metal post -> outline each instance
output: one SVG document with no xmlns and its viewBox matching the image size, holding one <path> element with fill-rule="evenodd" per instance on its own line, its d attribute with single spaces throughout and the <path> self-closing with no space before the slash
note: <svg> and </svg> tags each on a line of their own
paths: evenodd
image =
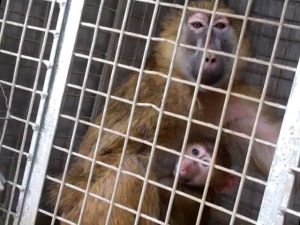
<svg viewBox="0 0 300 225">
<path fill-rule="evenodd" d="M 76 41 L 76 39 L 79 28 L 82 10 L 83 8 L 84 0 L 60 0 L 60 9 L 63 13 L 64 20 L 61 32 L 56 34 L 55 38 L 59 39 L 59 44 L 55 61 L 54 60 L 54 65 L 49 65 L 49 67 L 53 66 L 50 82 L 49 97 L 45 102 L 45 106 L 39 129 L 37 141 L 32 161 L 32 165 L 28 182 L 24 195 L 24 201 L 19 220 L 21 225 L 34 224 L 38 210 L 40 199 L 42 193 L 44 181 L 53 141 L 57 124 L 59 118 L 59 114 L 67 80 L 69 70 L 72 60 L 73 51 Z"/>
<path fill-rule="evenodd" d="M 295 178 L 294 172 L 290 169 L 293 167 L 297 167 L 299 162 L 300 154 L 299 145 L 300 147 L 300 107 L 299 103 L 300 89 L 300 61 L 299 61 L 294 81 L 283 122 L 277 146 L 264 195 L 257 223 L 263 225 L 282 225 L 284 221 L 284 210 L 287 208 L 292 190 Z"/>
</svg>

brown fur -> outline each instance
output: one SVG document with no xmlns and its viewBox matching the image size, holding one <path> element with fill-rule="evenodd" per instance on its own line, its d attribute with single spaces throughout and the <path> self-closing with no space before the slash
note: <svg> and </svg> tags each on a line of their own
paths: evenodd
<svg viewBox="0 0 300 225">
<path fill-rule="evenodd" d="M 151 107 L 137 106 L 134 113 L 133 120 L 130 130 L 130 135 L 136 137 L 142 138 L 152 142 L 157 123 L 158 112 Z M 172 81 L 168 91 L 167 97 L 164 109 L 171 112 L 187 116 L 190 109 L 193 91 L 190 86 L 182 84 Z M 166 79 L 156 76 L 144 74 L 138 96 L 138 102 L 150 103 L 160 108 L 166 82 Z M 125 134 L 127 129 L 131 105 L 114 100 L 110 100 L 104 124 L 105 127 Z M 118 166 L 119 162 L 119 157 L 123 147 L 124 138 L 104 132 L 101 138 L 97 156 L 97 160 Z M 182 139 L 186 125 L 184 121 L 167 116 L 163 116 L 160 128 L 158 140 L 158 144 L 168 147 L 174 147 L 174 140 Z M 118 186 L 119 191 L 114 201 L 119 202 L 136 210 L 142 186 L 142 182 L 137 182 L 132 178 L 124 176 L 121 180 Z M 78 214 L 82 204 L 83 195 L 76 191 L 69 188 L 65 188 L 60 204 L 60 211 L 63 217 L 75 222 L 78 218 Z M 109 199 L 111 194 L 115 178 L 111 170 L 96 167 L 95 170 L 90 191 L 98 194 Z M 93 225 L 94 224 L 104 224 L 107 212 L 107 204 L 93 198 L 89 196 L 84 213 L 83 224 Z M 139 155 L 149 156 L 149 147 L 137 142 L 129 142 L 126 151 L 126 158 L 130 157 L 123 163 L 122 168 L 129 168 L 139 175 L 145 173 L 145 168 L 141 166 L 135 166 L 135 164 L 139 165 Z M 76 159 L 72 164 L 67 175 L 67 182 L 86 189 L 86 184 L 91 165 L 89 161 Z M 92 157 L 94 153 L 99 130 L 90 126 L 86 133 L 79 149 L 79 153 L 85 155 Z M 145 195 L 143 213 L 159 218 L 160 204 L 159 200 L 156 194 L 158 190 L 153 187 L 148 191 L 149 195 Z M 113 95 L 132 100 L 135 91 L 138 75 L 133 73 L 130 78 L 115 91 Z M 119 224 L 128 225 L 134 221 L 135 216 L 122 210 L 114 210 L 110 223 L 115 225 Z M 197 106 L 194 114 L 194 118 L 200 118 L 200 111 Z M 52 202 L 56 202 L 56 195 L 57 189 L 53 189 L 52 194 Z M 141 219 L 139 224 L 154 224 L 149 221 Z M 97 117 L 95 123 L 99 125 L 103 115 L 102 114 Z M 183 79 L 182 75 L 174 70 L 173 75 Z M 153 65 L 152 70 L 159 70 L 159 66 Z M 137 161 L 129 164 L 128 160 Z M 152 173 L 150 177 L 156 177 Z M 127 193 L 131 193 L 130 197 Z"/>
<path fill-rule="evenodd" d="M 132 176 L 122 174 L 118 184 L 117 191 L 115 199 L 115 203 L 121 204 L 133 209 L 137 209 L 138 205 L 139 196 L 141 192 L 142 181 Z M 110 199 L 111 197 L 116 176 L 116 172 L 96 166 L 91 186 L 89 190 L 92 193 Z M 60 209 L 63 209 L 62 216 L 67 219 L 77 223 L 83 200 L 83 194 L 80 192 L 69 188 L 65 188 L 61 200 Z M 105 224 L 106 216 L 109 208 L 109 204 L 93 197 L 89 196 L 88 197 L 85 209 L 83 213 L 83 224 L 94 225 Z M 146 194 L 143 203 L 142 213 L 155 217 L 158 217 L 159 213 L 159 207 L 149 207 L 154 202 L 159 202 L 159 198 L 157 190 L 152 186 L 148 186 Z M 143 175 L 145 172 L 143 157 L 139 157 L 135 155 L 128 155 L 124 158 L 122 169 Z M 110 221 L 111 224 L 133 224 L 134 220 L 133 214 L 117 207 L 113 207 L 113 209 Z M 68 182 L 82 188 L 86 188 L 86 180 L 89 174 L 77 174 L 77 176 L 68 176 Z M 117 167 L 120 155 L 106 155 L 105 161 Z M 141 219 L 140 222 L 145 225 L 152 224 L 149 220 Z M 130 187 L 127 193 L 124 193 L 124 188 Z M 150 179 L 155 179 L 152 175 Z"/>
<path fill-rule="evenodd" d="M 231 96 L 227 108 L 224 123 L 224 127 L 251 135 L 258 107 L 259 104 Z M 202 111 L 203 115 L 201 120 L 215 125 L 219 125 L 220 120 L 225 98 L 224 94 L 206 90 L 199 92 L 198 97 L 203 109 Z M 263 107 L 257 128 L 256 137 L 271 142 L 276 143 L 277 141 L 281 124 L 281 119 L 274 116 L 274 109 L 270 107 Z M 274 149 L 273 148 L 254 143 L 252 158 L 256 167 L 262 174 L 267 175 L 273 156 Z M 237 69 L 235 73 L 235 78 L 231 91 L 253 97 L 260 98 L 261 90 L 256 87 L 246 84 L 242 84 L 243 80 L 242 76 L 247 62 L 240 59 L 238 59 Z M 241 139 L 231 135 L 222 134 L 223 140 L 228 147 L 231 156 L 245 155 L 247 148 L 247 141 Z M 161 36 L 170 40 L 175 40 L 178 30 L 181 12 L 174 10 L 173 16 L 169 17 L 163 25 L 163 31 Z M 156 47 L 156 51 L 160 53 L 161 58 L 156 57 L 158 63 L 161 67 L 170 65 L 171 56 L 173 49 L 173 45 L 168 43 L 160 42 Z M 243 38 L 241 48 L 239 52 L 239 56 L 243 56 L 250 57 L 251 53 L 251 48 L 249 38 L 251 36 L 246 33 Z M 200 1 L 191 3 L 190 6 L 198 8 L 213 10 L 214 1 Z M 234 27 L 236 39 L 239 40 L 242 24 L 242 20 L 229 18 L 231 26 Z M 208 137 L 215 137 L 217 131 L 202 127 L 200 133 Z M 221 3 L 217 10 L 221 12 L 233 13 L 233 11 Z M 243 159 L 238 158 L 234 158 L 234 161 L 242 162 L 243 165 Z M 226 81 L 220 88 L 227 89 Z M 195 11 L 187 11 L 186 19 L 188 16 Z M 229 77 L 230 74 L 223 74 Z M 167 71 L 166 66 L 164 72 Z M 231 73 L 231 69 L 227 72 Z"/>
<path fill-rule="evenodd" d="M 137 107 L 135 111 L 132 125 L 130 135 L 152 141 L 157 122 L 158 112 L 148 107 Z M 190 108 L 192 91 L 189 86 L 172 82 L 168 94 L 165 109 L 169 111 L 187 116 Z M 100 145 L 98 149 L 97 160 L 113 165 L 118 166 L 120 153 L 123 147 L 124 139 L 120 136 L 104 133 L 101 138 Z M 105 127 L 124 133 L 126 133 L 130 111 L 130 105 L 111 100 L 105 120 Z M 142 82 L 138 101 L 151 103 L 159 107 L 161 103 L 165 82 L 162 78 L 154 76 L 145 75 Z M 123 177 L 118 186 L 119 191 L 116 197 L 116 202 L 121 202 L 125 205 L 133 209 L 137 209 L 137 204 L 139 199 L 142 186 L 142 182 L 135 182 L 129 177 Z M 180 139 L 185 129 L 185 122 L 171 117 L 164 116 L 162 121 L 158 140 L 158 144 L 169 147 L 172 146 L 172 140 Z M 65 218 L 76 221 L 82 201 L 83 195 L 78 193 L 70 188 L 66 188 L 60 202 L 60 210 Z M 109 169 L 99 169 L 95 168 L 94 175 L 90 191 L 97 193 L 103 197 L 110 198 L 111 192 L 114 185 L 114 177 Z M 89 197 L 84 213 L 83 224 L 104 224 L 107 210 L 108 204 L 102 202 Z M 85 188 L 87 178 L 90 170 L 91 163 L 84 160 L 76 160 L 71 166 L 67 176 L 67 182 Z M 138 155 L 149 155 L 149 147 L 137 142 L 129 142 L 126 151 L 126 157 L 137 162 L 124 162 L 122 168 L 129 168 L 138 174 L 144 173 L 145 168 L 139 166 L 133 167 L 139 162 Z M 89 128 L 79 149 L 79 153 L 92 157 L 95 150 L 95 145 L 99 131 L 95 128 Z M 145 197 L 144 202 L 145 207 L 144 212 L 149 215 L 159 218 L 160 203 L 156 194 L 157 190 L 153 188 Z M 133 214 L 128 213 L 123 210 L 115 210 L 111 219 L 111 224 L 132 224 L 135 218 Z M 129 99 L 135 88 L 137 76 L 133 75 L 128 81 L 117 90 L 116 94 Z M 142 220 L 140 224 L 152 224 L 150 221 Z M 102 117 L 100 114 L 96 121 L 98 125 Z M 199 111 L 195 113 L 199 119 Z M 132 193 L 131 197 L 127 197 L 128 193 Z"/>
<path fill-rule="evenodd" d="M 123 148 L 124 138 L 120 136 L 104 132 L 101 137 L 99 147 L 95 149 L 99 132 L 97 128 L 90 127 L 87 131 L 79 148 L 79 153 L 91 157 L 97 152 L 97 159 L 108 164 L 118 166 L 121 152 Z M 151 107 L 145 106 L 136 106 L 129 135 L 153 142 L 159 112 Z M 193 90 L 190 86 L 172 81 L 167 94 L 164 110 L 182 115 L 188 116 L 191 104 Z M 186 126 L 185 121 L 164 115 L 159 130 L 157 144 L 167 147 L 180 149 Z M 161 106 L 166 80 L 158 76 L 143 74 L 141 85 L 138 95 L 138 103 L 150 103 L 158 107 Z M 122 169 L 128 170 L 144 176 L 150 150 L 150 147 L 137 142 L 129 141 L 126 151 L 125 159 L 122 165 Z M 131 105 L 110 99 L 104 122 L 104 127 L 126 134 L 127 130 Z M 136 210 L 140 196 L 143 183 L 134 177 L 122 175 L 118 185 L 115 201 Z M 96 165 L 89 191 L 110 200 L 115 179 L 116 173 L 109 169 Z M 64 218 L 77 222 L 82 203 L 83 194 L 70 188 L 64 188 L 63 196 L 60 202 L 59 211 Z M 82 225 L 101 225 L 105 223 L 108 208 L 108 204 L 89 196 L 84 211 Z M 82 188 L 86 190 L 87 179 L 92 166 L 88 160 L 76 159 L 71 165 L 67 175 L 67 182 Z M 161 215 L 161 204 L 158 188 L 148 184 L 143 204 L 142 213 L 159 219 Z M 148 68 L 157 71 L 166 73 L 169 66 L 173 46 L 164 42 L 159 44 L 155 47 L 154 60 Z M 135 72 L 131 77 L 112 94 L 133 101 L 138 76 Z M 114 206 L 110 224 L 115 225 L 129 225 L 133 223 L 135 215 L 118 208 Z M 169 39 L 174 40 L 177 33 L 179 18 L 174 15 L 165 20 L 161 36 Z M 193 119 L 210 120 L 213 124 L 217 123 L 215 119 L 207 118 L 212 109 L 200 108 L 198 104 L 194 111 Z M 186 79 L 176 64 L 171 75 L 181 79 Z M 192 6 L 210 8 L 208 1 L 193 3 Z M 56 203 L 57 189 L 53 188 L 51 192 L 51 202 Z M 149 225 L 154 223 L 148 220 L 140 218 L 139 224 Z M 200 101 L 206 107 L 211 102 L 205 102 L 205 94 L 199 97 Z M 240 55 L 248 53 L 248 45 L 244 45 Z M 203 130 L 193 129 L 193 135 L 199 136 Z M 94 122 L 99 125 L 103 115 L 101 113 Z M 216 96 L 216 102 L 213 98 L 214 106 L 223 101 Z M 151 172 L 150 179 L 157 179 L 158 174 Z M 240 25 L 236 24 L 236 32 L 240 33 Z M 221 5 L 220 11 L 229 11 Z M 222 106 L 213 114 L 218 115 Z M 162 164 L 166 162 L 168 158 L 160 160 Z M 184 221 L 177 224 L 188 224 Z"/>
</svg>

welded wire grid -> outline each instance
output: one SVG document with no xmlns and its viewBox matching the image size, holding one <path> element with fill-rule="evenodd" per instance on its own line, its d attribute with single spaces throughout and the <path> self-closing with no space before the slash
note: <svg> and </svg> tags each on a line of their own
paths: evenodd
<svg viewBox="0 0 300 225">
<path fill-rule="evenodd" d="M 255 1 L 251 10 L 251 15 L 248 23 L 251 31 L 252 52 L 255 58 L 267 60 L 270 57 L 274 41 L 274 36 L 276 33 L 277 26 L 272 26 L 273 22 L 279 19 L 284 1 L 270 0 L 272 1 Z M 299 1 L 290 0 L 288 5 L 280 41 L 276 54 L 275 63 L 279 63 L 284 65 L 288 65 L 295 68 L 298 62 L 299 42 L 298 28 L 299 22 L 298 16 L 299 14 Z M 268 90 L 268 95 L 272 96 L 276 95 L 276 98 L 282 98 L 280 102 L 286 104 L 286 100 L 289 94 L 287 91 L 281 91 L 278 94 L 278 90 L 290 90 L 292 84 L 289 80 L 293 79 L 294 73 L 287 70 L 280 70 L 273 68 Z M 266 70 L 262 67 L 256 64 L 251 64 L 246 76 L 247 82 L 248 82 L 260 87 L 263 85 L 264 76 L 260 75 L 266 73 Z M 233 0 L 229 0 L 228 4 L 233 8 L 239 12 L 244 12 L 246 5 L 244 1 L 237 2 Z M 254 22 L 253 17 L 263 19 L 263 23 Z M 291 41 L 295 43 L 295 45 L 290 45 Z M 294 24 L 296 27 L 292 28 Z"/>
<path fill-rule="evenodd" d="M 299 80 L 300 74 L 300 64 L 299 62 L 291 94 L 288 103 L 288 107 L 286 112 L 277 146 L 277 150 L 274 157 L 266 189 L 262 204 L 262 210 L 260 213 L 258 220 L 261 224 L 282 224 L 285 220 L 287 224 L 292 223 L 292 216 L 299 219 L 299 212 L 297 212 L 297 204 L 300 202 L 290 201 L 295 196 L 295 192 L 299 187 L 297 184 L 297 179 L 299 171 L 300 153 L 299 149 L 300 139 L 299 141 L 300 131 L 299 127 L 300 119 L 299 117 L 300 113 L 300 108 L 296 106 L 300 92 Z"/>
<path fill-rule="evenodd" d="M 47 93 L 47 80 L 49 80 L 47 73 L 51 68 L 50 54 L 52 47 L 53 38 L 56 33 L 54 30 L 57 18 L 57 5 L 56 1 L 25 1 L 20 4 L 16 1 L 11 0 L 1 1 L 0 16 L 1 27 L 0 34 L 0 65 L 1 69 L 0 82 L 0 111 L 1 115 L 0 120 L 0 171 L 5 179 L 4 186 L 5 189 L 0 193 L 0 224 L 12 224 L 13 220 L 18 217 L 19 209 L 16 209 L 19 197 L 19 208 L 22 204 L 22 194 L 25 189 L 32 158 L 34 157 L 33 147 L 34 147 L 42 111 L 42 106 Z"/>
<path fill-rule="evenodd" d="M 73 63 L 70 77 L 67 83 L 65 102 L 58 120 L 65 125 L 55 133 L 57 137 L 52 147 L 52 151 L 55 158 L 61 157 L 60 165 L 64 173 L 58 178 L 52 175 L 56 165 L 50 162 L 47 179 L 60 185 L 57 199 L 54 210 L 49 210 L 43 206 L 38 209 L 39 213 L 50 217 L 51 225 L 57 219 L 70 224 L 81 224 L 87 197 L 92 197 L 110 204 L 110 210 L 106 220 L 108 224 L 112 207 L 119 207 L 137 215 L 135 221 L 136 225 L 141 217 L 161 224 L 168 223 L 173 199 L 176 193 L 201 203 L 198 220 L 200 220 L 204 205 L 211 207 L 230 216 L 230 224 L 244 221 L 248 224 L 256 224 L 257 208 L 252 215 L 238 211 L 240 204 L 243 200 L 241 196 L 245 182 L 253 182 L 261 188 L 266 185 L 266 181 L 246 174 L 251 152 L 251 147 L 254 141 L 266 144 L 274 147 L 275 144 L 254 138 L 255 128 L 250 136 L 234 132 L 227 129 L 222 129 L 223 122 L 232 82 L 234 78 L 237 60 L 238 56 L 214 51 L 207 49 L 207 42 L 203 52 L 211 52 L 233 58 L 235 62 L 233 69 L 228 92 L 220 89 L 202 85 L 200 87 L 226 94 L 226 99 L 220 124 L 216 126 L 192 119 L 193 107 L 188 117 L 164 111 L 163 98 L 161 108 L 150 104 L 137 102 L 137 96 L 142 73 L 154 76 L 160 76 L 166 79 L 167 83 L 164 96 L 166 95 L 171 80 L 195 87 L 193 99 L 193 105 L 196 103 L 196 97 L 199 86 L 191 82 L 174 78 L 172 76 L 173 60 L 168 74 L 162 74 L 155 71 L 145 70 L 145 59 L 149 53 L 150 41 L 165 41 L 174 44 L 175 49 L 180 45 L 189 48 L 196 48 L 178 43 L 180 32 L 180 26 L 176 41 L 159 38 L 153 34 L 160 7 L 171 8 L 176 8 L 183 11 L 183 17 L 188 7 L 186 1 L 184 5 L 157 1 L 141 0 L 134 1 L 123 1 L 116 4 L 112 1 L 101 1 L 100 4 L 88 0 L 83 9 L 83 17 L 80 23 L 77 45 L 74 51 L 69 53 L 68 57 L 72 57 Z M 165 151 L 178 155 L 182 161 L 183 153 L 156 144 L 160 121 L 163 114 L 188 121 L 184 142 L 182 149 L 186 147 L 190 124 L 194 123 L 210 127 L 218 131 L 217 141 L 215 146 L 212 165 L 208 174 L 212 174 L 213 167 L 241 177 L 240 186 L 236 197 L 233 201 L 234 207 L 230 209 L 205 201 L 208 188 L 208 181 L 201 200 L 176 189 L 176 181 L 172 189 L 148 178 L 149 170 L 155 149 Z M 124 156 L 125 151 L 128 141 L 136 141 L 152 147 L 147 173 L 145 177 L 122 170 L 122 166 L 116 167 L 96 161 L 95 155 L 91 158 L 77 153 L 78 140 L 87 126 L 99 128 L 99 132 L 95 150 L 101 141 L 101 136 L 104 131 L 112 134 L 119 135 L 125 138 L 122 154 Z M 158 128 L 153 142 L 130 136 L 129 131 L 131 122 L 129 122 L 127 132 L 124 134 L 104 127 L 103 122 L 105 118 L 108 104 L 110 99 L 117 100 L 132 105 L 131 118 L 136 106 L 150 106 L 159 112 Z M 112 199 L 108 199 L 89 192 L 89 188 L 94 165 L 101 165 L 116 171 L 119 177 L 121 173 L 129 174 L 145 182 L 138 209 L 131 209 L 114 202 L 114 198 L 117 182 L 115 184 Z M 275 26 L 277 33 L 270 59 L 240 57 L 253 64 L 267 67 L 267 74 L 261 99 L 257 99 L 236 93 L 231 93 L 231 95 L 259 103 L 260 107 L 257 114 L 256 125 L 263 104 L 284 109 L 285 105 L 264 100 L 272 70 L 277 69 L 294 73 L 297 69 L 292 65 L 286 65 L 280 62 L 274 61 L 282 28 L 286 28 L 299 31 L 300 26 L 284 22 L 285 11 L 289 1 L 286 1 L 281 9 L 281 16 L 279 21 L 260 18 L 249 16 L 252 2 L 248 0 L 244 15 L 238 15 L 218 12 L 217 14 L 244 20 L 239 45 L 240 45 L 248 22 Z M 248 139 L 250 143 L 246 160 L 242 173 L 225 168 L 214 164 L 220 137 L 222 131 Z M 141 213 L 141 206 L 147 183 L 171 191 L 171 197 L 165 222 Z M 69 187 L 84 193 L 84 202 L 81 209 L 78 221 L 69 221 L 58 214 L 60 198 L 64 187 Z M 87 189 L 83 189 L 70 184 L 65 181 L 71 158 L 75 156 L 92 163 Z M 119 69 L 139 73 L 139 79 L 133 101 L 114 96 L 112 91 L 117 82 Z M 139 17 L 146 25 L 135 30 L 126 27 L 134 15 L 130 10 L 138 4 L 146 10 Z M 89 119 L 98 112 L 91 113 L 95 96 L 103 100 L 103 115 L 101 124 L 95 124 Z M 122 51 L 125 51 L 128 38 L 132 41 L 139 41 L 141 48 L 134 50 L 134 57 L 127 58 L 122 56 Z M 205 10 L 195 9 L 210 13 L 215 17 L 218 1 L 216 1 L 213 12 Z M 103 35 L 108 37 L 100 40 L 110 49 L 105 49 L 97 42 Z M 94 84 L 101 80 L 101 86 L 105 81 L 109 87 L 100 87 Z M 81 5 L 83 1 L 71 1 L 75 8 Z M 93 11 L 95 16 L 91 18 L 84 16 L 86 11 L 90 13 Z M 24 150 L 20 148 L 12 151 L 24 154 Z M 106 77 L 100 76 L 98 71 L 103 71 Z M 16 82 L 6 82 L 16 87 Z M 73 111 L 67 109 L 72 103 Z M 202 60 L 200 72 L 201 73 L 204 61 Z M 118 18 L 111 22 L 108 18 Z M 38 93 L 34 88 L 30 93 Z M 0 209 L 7 214 L 13 214 L 9 211 L 4 211 Z M 30 121 L 24 123 L 29 127 Z M 68 127 L 71 133 L 65 132 Z M 47 201 L 45 194 L 42 200 Z M 139 31 L 146 26 L 144 32 Z M 74 101 L 67 102 L 71 97 Z M 22 224 L 27 224 L 25 218 Z M 199 76 L 197 83 L 201 82 Z M 82 41 L 86 44 L 81 46 Z M 34 190 L 34 186 L 29 186 Z M 172 57 L 176 54 L 175 50 Z"/>
<path fill-rule="evenodd" d="M 123 134 L 89 122 L 84 119 L 80 118 L 80 114 L 83 102 L 84 92 L 101 96 L 106 98 L 103 112 L 102 124 L 104 120 L 109 97 L 132 105 L 132 112 L 135 106 L 143 104 L 136 102 L 136 94 L 133 102 L 111 95 L 111 91 L 117 68 L 123 68 L 137 72 L 141 75 L 144 65 L 143 60 L 141 68 L 133 67 L 126 64 L 118 63 L 118 59 L 122 42 L 124 35 L 141 39 L 146 41 L 146 47 L 151 37 L 151 28 L 148 35 L 137 34 L 137 33 L 125 31 L 125 27 L 131 2 L 129 1 L 126 6 L 123 20 L 120 28 L 113 28 L 99 25 L 101 18 L 101 13 L 104 7 L 104 2 L 99 7 L 98 16 L 95 23 L 81 22 L 81 26 L 89 28 L 94 30 L 91 42 L 92 46 L 88 53 L 74 52 L 74 57 L 87 60 L 87 64 L 83 81 L 81 85 L 77 85 L 70 82 L 66 85 L 70 88 L 78 90 L 80 98 L 75 116 L 64 114 L 59 115 L 64 119 L 74 121 L 73 133 L 71 137 L 70 146 L 66 148 L 54 145 L 54 149 L 67 153 L 67 159 L 63 175 L 61 179 L 54 178 L 48 175 L 48 179 L 80 191 L 85 194 L 85 199 L 89 195 L 109 203 L 110 200 L 88 192 L 88 191 L 70 184 L 65 183 L 65 179 L 69 162 L 72 155 L 91 161 L 93 165 L 97 164 L 105 166 L 121 173 L 121 167 L 117 168 L 100 162 L 96 162 L 95 158 L 90 158 L 81 155 L 73 151 L 74 147 L 76 131 L 77 127 L 82 124 L 99 128 L 99 134 L 97 144 L 99 144 L 103 130 L 107 132 L 125 137 L 125 142 L 123 150 L 123 155 L 128 140 L 138 141 L 147 145 L 152 146 L 152 153 L 155 148 L 173 153 L 179 155 L 174 149 L 168 149 L 162 146 L 157 146 L 155 137 L 153 143 L 133 137 L 127 134 Z M 90 66 L 93 62 L 97 62 L 111 65 L 112 69 L 111 76 L 107 93 L 91 89 L 86 87 Z M 109 60 L 98 57 L 94 57 L 94 50 L 98 29 L 119 34 L 118 45 L 114 60 Z M 246 175 L 247 168 L 251 151 L 251 143 L 250 145 L 246 163 L 242 174 L 234 172 L 241 177 L 241 182 L 233 212 L 207 202 L 205 204 L 218 209 L 232 216 L 231 221 L 232 225 L 236 217 L 250 223 L 255 224 L 255 220 L 246 217 L 236 212 L 237 211 L 243 185 L 246 179 L 259 184 L 265 185 L 264 181 Z M 271 24 L 280 28 L 284 26 L 293 29 L 299 29 L 299 27 L 291 24 L 283 24 L 283 20 L 285 11 L 283 10 L 280 22 L 271 22 L 267 20 L 250 17 L 248 15 L 250 9 L 251 1 L 249 1 L 246 15 L 233 15 L 225 13 L 218 13 L 230 17 L 244 19 L 244 29 L 248 20 L 252 21 Z M 278 29 L 278 32 L 273 49 L 273 53 L 270 62 L 259 59 L 252 59 L 241 57 L 245 60 L 263 65 L 268 66 L 267 80 L 271 73 L 271 68 L 273 67 L 294 72 L 296 68 L 273 62 L 281 29 Z M 147 1 L 138 1 L 150 5 L 154 5 L 153 19 L 155 16 L 159 5 L 167 7 L 180 8 L 186 11 L 186 6 L 161 2 Z M 168 81 L 173 80 L 191 85 L 195 85 L 190 82 L 171 78 L 172 66 L 171 64 L 169 74 L 161 74 L 154 71 L 144 70 L 144 73 L 165 77 Z M 123 173 L 130 174 L 148 182 L 172 191 L 172 197 L 175 193 L 194 198 L 186 194 L 167 187 L 147 179 L 147 173 L 145 178 L 139 176 L 122 170 Z M 218 139 L 220 138 L 221 126 L 217 127 L 197 121 L 192 120 L 191 116 L 188 118 L 168 112 L 164 112 L 165 114 L 184 119 L 190 124 L 192 122 L 209 126 L 219 131 Z M 164 222 L 140 213 L 141 204 L 137 211 L 125 207 L 118 204 L 114 205 L 130 212 L 137 213 L 136 224 L 140 215 L 141 216 L 161 224 Z M 59 201 L 58 197 L 54 213 L 50 213 L 45 210 L 41 209 L 39 211 L 52 217 L 52 224 L 55 218 L 67 222 L 67 220 L 57 215 Z M 263 103 L 267 85 L 266 83 L 261 100 L 250 98 L 246 96 L 242 96 L 236 93 L 234 95 L 257 102 L 261 102 L 260 107 Z M 274 146 L 274 144 L 265 142 L 261 140 L 254 139 L 255 130 L 252 134 L 253 135 L 249 136 L 238 134 L 251 140 L 250 142 L 256 141 Z M 269 102 L 265 102 L 265 104 L 285 109 L 285 105 L 280 105 Z M 152 40 L 163 41 L 168 41 L 178 46 L 178 40 L 175 42 L 152 37 Z M 235 58 L 236 63 L 237 56 L 218 52 L 215 53 Z M 81 222 L 84 207 L 84 203 L 78 220 L 76 224 Z M 225 93 L 223 90 L 202 86 L 205 88 Z M 201 204 L 201 209 L 199 215 L 199 219 L 205 202 L 200 200 Z M 218 168 L 228 172 L 233 172 L 219 166 L 215 166 Z M 215 158 L 217 151 L 217 144 L 212 158 Z M 144 52 L 143 59 L 147 56 L 147 52 L 148 46 Z M 162 110 L 153 105 L 152 107 L 156 109 L 162 114 Z M 187 141 L 188 129 L 187 132 L 183 148 L 185 147 Z M 230 133 L 237 134 L 225 129 L 224 131 Z M 62 189 L 61 187 L 58 196 L 62 194 Z M 91 170 L 89 180 L 90 181 L 93 170 Z M 209 189 L 207 184 L 204 193 Z M 150 25 L 153 28 L 154 19 Z M 169 214 L 172 204 L 170 201 Z M 150 163 L 152 159 L 153 153 L 150 157 Z M 73 224 L 74 222 L 69 221 L 68 223 Z M 204 51 L 211 51 L 204 48 Z M 202 199 L 205 200 L 205 193 Z M 165 222 L 168 222 L 168 215 Z M 235 75 L 233 69 L 232 75 Z M 194 95 L 194 104 L 196 99 Z M 112 200 L 110 210 L 113 204 Z M 109 215 L 106 220 L 109 221 Z M 195 93 L 198 91 L 196 87 Z M 183 154 L 180 154 L 181 159 Z M 128 127 L 130 129 L 130 122 Z M 241 38 L 242 41 L 243 32 Z M 142 203 L 142 197 L 140 202 Z"/>
</svg>

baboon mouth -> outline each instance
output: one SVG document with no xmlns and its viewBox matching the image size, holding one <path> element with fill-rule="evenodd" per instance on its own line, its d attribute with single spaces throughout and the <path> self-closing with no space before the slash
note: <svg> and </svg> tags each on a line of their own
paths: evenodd
<svg viewBox="0 0 300 225">
<path fill-rule="evenodd" d="M 222 79 L 222 75 L 209 74 L 208 72 L 208 74 L 204 73 L 202 76 L 200 83 L 202 84 L 209 85 L 214 85 L 216 84 Z"/>
<path fill-rule="evenodd" d="M 201 84 L 210 85 L 212 86 L 219 83 L 222 79 L 224 74 L 223 74 L 221 69 L 217 69 L 219 70 L 212 70 L 214 71 L 208 70 L 204 70 L 202 73 L 201 81 L 200 82 Z M 195 80 L 197 80 L 197 78 L 199 71 L 194 70 L 193 73 L 193 77 L 194 75 Z"/>
<path fill-rule="evenodd" d="M 188 184 L 191 180 L 189 178 L 185 178 L 179 177 L 179 181 L 184 184 Z"/>
</svg>

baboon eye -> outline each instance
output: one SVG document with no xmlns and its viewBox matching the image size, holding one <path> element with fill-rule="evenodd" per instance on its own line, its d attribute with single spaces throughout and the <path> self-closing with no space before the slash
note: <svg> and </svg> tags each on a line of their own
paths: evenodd
<svg viewBox="0 0 300 225">
<path fill-rule="evenodd" d="M 192 148 L 192 154 L 195 156 L 197 156 L 199 153 L 198 149 L 194 148 L 193 150 Z"/>
<path fill-rule="evenodd" d="M 192 22 L 191 25 L 196 29 L 198 29 L 204 26 L 203 25 L 201 22 Z"/>
<path fill-rule="evenodd" d="M 215 26 L 216 28 L 221 30 L 225 28 L 226 26 L 227 25 L 221 22 L 219 22 L 215 24 Z"/>
</svg>

